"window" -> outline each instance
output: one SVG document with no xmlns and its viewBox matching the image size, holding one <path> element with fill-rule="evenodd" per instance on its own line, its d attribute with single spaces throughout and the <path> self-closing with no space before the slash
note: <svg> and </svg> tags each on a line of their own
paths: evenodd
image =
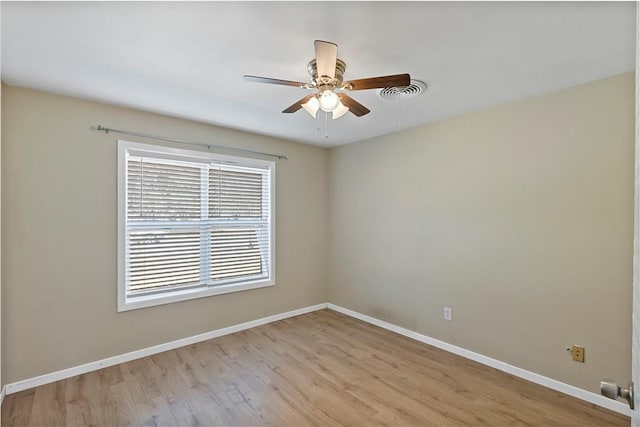
<svg viewBox="0 0 640 427">
<path fill-rule="evenodd" d="M 274 285 L 273 252 L 273 178 L 275 166 L 273 162 L 220 155 L 123 141 L 118 142 L 118 311 L 127 310 L 195 298 Z"/>
</svg>

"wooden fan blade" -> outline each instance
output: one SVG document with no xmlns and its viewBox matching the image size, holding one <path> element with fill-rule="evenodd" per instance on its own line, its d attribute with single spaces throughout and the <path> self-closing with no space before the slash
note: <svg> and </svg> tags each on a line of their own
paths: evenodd
<svg viewBox="0 0 640 427">
<path fill-rule="evenodd" d="M 370 110 L 349 96 L 345 94 L 339 94 L 339 97 L 344 105 L 349 108 L 350 112 L 359 117 L 368 114 Z"/>
<path fill-rule="evenodd" d="M 400 87 L 409 86 L 411 79 L 409 74 L 399 74 L 395 75 L 384 76 L 347 81 L 342 84 L 341 88 L 345 90 L 362 90 L 389 87 Z"/>
<path fill-rule="evenodd" d="M 312 97 L 316 96 L 316 94 L 310 94 L 299 100 L 281 112 L 284 113 L 293 113 L 297 111 L 302 108 L 302 105 L 309 101 Z"/>
<path fill-rule="evenodd" d="M 336 63 L 337 55 L 337 45 L 333 43 L 319 40 L 315 40 L 314 43 L 315 49 L 317 73 L 319 77 L 326 76 L 330 77 L 332 80 L 335 76 Z"/>
<path fill-rule="evenodd" d="M 280 85 L 297 87 L 307 89 L 314 87 L 308 83 L 277 79 L 265 77 L 256 76 L 248 75 L 244 75 L 245 81 L 259 83 L 263 83 Z"/>
</svg>

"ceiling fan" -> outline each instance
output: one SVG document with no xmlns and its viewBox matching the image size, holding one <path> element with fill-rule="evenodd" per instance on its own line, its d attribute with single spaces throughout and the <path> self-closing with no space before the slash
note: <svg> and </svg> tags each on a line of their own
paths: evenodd
<svg viewBox="0 0 640 427">
<path fill-rule="evenodd" d="M 410 85 L 411 79 L 409 74 L 399 74 L 346 81 L 342 81 L 346 66 L 345 62 L 337 58 L 337 44 L 325 41 L 318 40 L 314 42 L 315 48 L 315 58 L 308 63 L 307 70 L 311 77 L 310 83 L 292 81 L 248 75 L 244 75 L 245 81 L 297 87 L 316 91 L 299 100 L 284 110 L 283 113 L 293 113 L 303 108 L 315 119 L 318 109 L 332 114 L 332 119 L 337 119 L 349 111 L 359 117 L 367 114 L 371 111 L 342 91 L 351 91 L 391 87 L 402 87 Z"/>
</svg>

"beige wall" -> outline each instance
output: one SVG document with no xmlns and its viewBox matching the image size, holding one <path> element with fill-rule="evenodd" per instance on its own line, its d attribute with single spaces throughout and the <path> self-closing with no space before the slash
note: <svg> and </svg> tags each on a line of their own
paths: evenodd
<svg viewBox="0 0 640 427">
<path fill-rule="evenodd" d="M 599 379 L 609 376 L 623 382 L 630 378 L 633 223 L 634 132 L 634 75 L 627 74 L 532 98 L 402 132 L 330 150 L 330 180 L 329 301 L 549 377 L 598 393 Z M 572 362 L 565 349 L 573 343 L 586 346 L 586 363 Z M 442 320 L 443 306 L 453 307 L 453 321 Z"/>
<path fill-rule="evenodd" d="M 2 131 L 2 283 L 3 287 L 2 358 L 4 383 L 9 383 L 142 348 L 326 301 L 327 206 L 328 202 L 327 151 L 323 149 L 128 109 L 114 107 L 28 90 L 4 86 L 2 93 L 3 126 Z M 291 159 L 277 161 L 276 170 L 276 286 L 120 313 L 116 312 L 116 135 L 92 132 L 89 126 L 98 124 L 288 155 Z M 127 136 L 123 139 L 145 141 Z"/>
<path fill-rule="evenodd" d="M 0 228 L 0 390 L 4 386 L 4 382 L 2 378 L 2 333 L 2 316 L 1 311 L 2 303 L 1 299 L 2 293 L 2 254 L 1 256 L 2 248 L 2 237 L 1 226 Z M 2 115 L 1 101 L 0 104 L 0 192 L 1 194 L 2 182 Z M 1 72 L 0 73 L 0 100 L 2 99 L 2 95 Z M 1 212 L 1 196 L 0 199 L 0 226 L 2 222 L 1 217 L 2 217 Z M 0 39 L 0 71 L 1 69 L 1 41 Z M 1 14 L 2 4 L 0 1 L 0 24 L 1 22 Z"/>
<path fill-rule="evenodd" d="M 629 379 L 631 359 L 631 289 L 633 225 L 633 76 L 628 74 L 366 141 L 328 150 L 162 116 L 11 87 L 2 86 L 2 352 L 3 384 L 285 311 L 327 301 L 353 309 L 596 393 L 600 378 Z M 99 124 L 289 155 L 291 160 L 277 161 L 276 204 L 277 286 L 120 313 L 116 313 L 116 135 L 91 132 L 89 126 Z M 565 348 L 572 343 L 586 345 L 586 364 L 571 362 Z M 442 306 L 453 307 L 453 322 L 442 321 Z"/>
<path fill-rule="evenodd" d="M 0 389 L 2 389 L 4 385 L 1 372 L 2 372 L 2 316 L 1 311 L 2 303 L 1 299 L 2 293 L 2 254 L 1 256 L 2 248 L 2 237 L 1 226 L 0 228 Z M 2 114 L 1 101 L 0 103 L 0 192 L 1 194 L 2 182 Z M 2 99 L 2 95 L 1 72 L 0 75 L 0 100 Z M 0 226 L 2 222 L 1 217 L 2 217 L 1 212 L 1 196 L 0 199 Z M 0 23 L 1 21 L 1 11 L 2 3 L 0 3 Z M 1 71 L 1 50 L 0 46 L 0 69 Z M 0 41 L 0 45 L 1 47 L 1 39 Z"/>
</svg>

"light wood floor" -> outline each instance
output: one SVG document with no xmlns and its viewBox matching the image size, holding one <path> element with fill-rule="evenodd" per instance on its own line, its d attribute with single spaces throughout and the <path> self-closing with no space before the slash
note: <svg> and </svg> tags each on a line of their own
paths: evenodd
<svg viewBox="0 0 640 427">
<path fill-rule="evenodd" d="M 628 418 L 517 378 L 332 311 L 322 310 L 82 375 L 7 396 L 2 406 L 2 425 L 96 425 L 105 426 L 128 425 L 491 425 L 569 425 L 578 426 L 609 425 L 630 426 Z"/>
</svg>

